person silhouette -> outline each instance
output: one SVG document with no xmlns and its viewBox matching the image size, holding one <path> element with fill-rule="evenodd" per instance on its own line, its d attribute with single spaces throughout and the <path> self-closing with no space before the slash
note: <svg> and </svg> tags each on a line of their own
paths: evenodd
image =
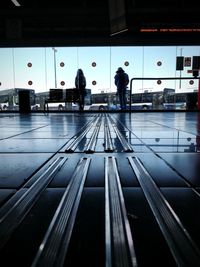
<svg viewBox="0 0 200 267">
<path fill-rule="evenodd" d="M 127 73 L 126 73 L 120 66 L 116 72 L 116 75 L 114 77 L 114 82 L 117 88 L 117 93 L 119 98 L 120 106 L 121 110 L 126 110 L 126 92 L 127 86 L 129 82 L 129 77 Z"/>
<path fill-rule="evenodd" d="M 84 110 L 84 102 L 86 94 L 86 89 L 85 91 L 86 85 L 86 79 L 85 77 L 82 69 L 78 69 L 77 72 L 75 79 L 75 86 L 79 93 L 79 109 L 80 111 Z"/>
</svg>

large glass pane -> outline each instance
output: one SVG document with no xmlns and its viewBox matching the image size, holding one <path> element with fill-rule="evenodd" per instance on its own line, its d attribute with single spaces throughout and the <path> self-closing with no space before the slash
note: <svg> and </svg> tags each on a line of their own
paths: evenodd
<svg viewBox="0 0 200 267">
<path fill-rule="evenodd" d="M 180 99 L 185 99 L 185 95 L 180 95 L 184 93 L 198 92 L 198 79 L 194 79 L 192 69 L 193 57 L 200 57 L 200 46 L 185 46 L 181 47 L 175 46 L 143 46 L 145 47 L 130 46 L 108 47 L 62 47 L 4 48 L 0 48 L 0 55 L 1 59 L 0 64 L 0 103 L 8 108 L 12 108 L 17 109 L 17 103 L 18 96 L 11 92 L 5 93 L 7 89 L 11 90 L 18 89 L 34 90 L 35 95 L 40 99 L 39 103 L 35 103 L 42 109 L 44 108 L 44 101 L 49 98 L 49 92 L 53 89 L 59 89 L 63 92 L 68 89 L 72 90 L 75 86 L 75 78 L 78 68 L 83 69 L 87 82 L 87 89 L 91 90 L 92 95 L 98 95 L 92 99 L 96 99 L 104 105 L 104 102 L 110 102 L 113 108 L 117 108 L 119 103 L 115 93 L 117 89 L 114 83 L 114 77 L 118 68 L 122 67 L 129 76 L 130 82 L 127 89 L 127 101 L 130 102 L 129 91 L 132 88 L 132 94 L 138 94 L 133 97 L 137 103 L 138 107 L 141 108 L 141 102 L 148 101 L 148 108 L 153 108 L 152 104 L 153 98 L 159 97 L 163 97 L 162 91 L 169 89 L 173 89 L 178 94 L 175 98 L 172 94 L 167 99 L 168 103 L 173 101 L 181 103 Z M 177 70 L 177 57 L 183 57 L 183 70 Z M 69 104 L 62 103 L 63 107 L 69 109 L 78 104 L 73 102 Z M 161 95 L 152 95 L 156 92 L 161 92 Z M 59 107 L 61 103 L 57 103 L 55 108 Z M 107 108 L 111 107 L 107 104 Z"/>
</svg>

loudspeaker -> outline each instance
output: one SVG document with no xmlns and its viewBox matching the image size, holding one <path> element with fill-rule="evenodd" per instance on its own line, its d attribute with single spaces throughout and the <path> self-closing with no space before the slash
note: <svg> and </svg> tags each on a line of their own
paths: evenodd
<svg viewBox="0 0 200 267">
<path fill-rule="evenodd" d="M 180 57 L 176 57 L 176 70 L 183 70 L 184 66 L 184 57 L 182 56 L 178 56 Z"/>
</svg>

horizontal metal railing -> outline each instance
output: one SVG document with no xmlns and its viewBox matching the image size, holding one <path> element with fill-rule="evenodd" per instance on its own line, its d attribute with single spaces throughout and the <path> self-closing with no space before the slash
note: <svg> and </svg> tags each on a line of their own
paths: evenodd
<svg viewBox="0 0 200 267">
<path fill-rule="evenodd" d="M 200 80 L 200 77 L 161 77 L 157 78 L 153 77 L 134 77 L 136 78 L 131 78 L 130 83 L 130 93 L 129 97 L 130 97 L 129 107 L 129 111 L 131 111 L 132 95 L 133 81 L 140 80 L 161 80 L 159 81 L 166 80 L 192 80 L 190 79 Z"/>
</svg>

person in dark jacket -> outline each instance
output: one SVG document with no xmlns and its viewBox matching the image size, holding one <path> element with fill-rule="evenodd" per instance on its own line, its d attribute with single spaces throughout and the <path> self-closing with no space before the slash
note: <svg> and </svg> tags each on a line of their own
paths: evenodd
<svg viewBox="0 0 200 267">
<path fill-rule="evenodd" d="M 121 110 L 126 110 L 126 92 L 127 86 L 129 82 L 129 77 L 127 73 L 120 67 L 119 67 L 114 78 L 114 82 L 117 88 L 117 93 L 119 98 L 120 106 Z"/>
<path fill-rule="evenodd" d="M 75 86 L 78 91 L 79 89 L 79 109 L 80 111 L 84 110 L 84 102 L 86 94 L 86 79 L 85 77 L 82 69 L 78 69 L 77 72 L 75 79 Z"/>
</svg>

